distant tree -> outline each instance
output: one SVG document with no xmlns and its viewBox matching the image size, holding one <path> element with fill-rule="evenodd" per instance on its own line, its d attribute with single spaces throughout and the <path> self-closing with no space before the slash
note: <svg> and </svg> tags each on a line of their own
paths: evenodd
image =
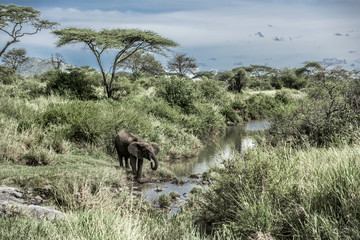
<svg viewBox="0 0 360 240">
<path fill-rule="evenodd" d="M 141 52 L 137 52 L 132 55 L 132 56 L 128 58 L 124 61 L 119 64 L 119 68 L 128 69 L 130 69 L 132 73 L 136 72 L 137 71 L 141 72 L 147 75 L 155 76 L 164 75 L 165 71 L 161 63 L 157 60 L 156 60 L 154 56 L 150 54 Z"/>
<path fill-rule="evenodd" d="M 188 57 L 187 58 L 186 54 L 176 54 L 168 63 L 168 67 L 170 71 L 173 71 L 177 73 L 178 75 L 183 77 L 187 75 L 186 74 L 190 72 L 190 73 L 194 74 L 194 72 L 197 68 L 196 60 L 194 58 Z"/>
<path fill-rule="evenodd" d="M 19 39 L 27 35 L 33 35 L 37 33 L 43 29 L 48 29 L 53 27 L 57 23 L 46 20 L 40 19 L 40 11 L 34 9 L 30 7 L 26 7 L 14 5 L 0 5 L 0 30 L 10 37 L 10 40 L 8 40 L 0 51 L 0 57 L 4 54 L 8 47 L 13 44 L 20 41 Z"/>
<path fill-rule="evenodd" d="M 214 79 L 215 75 L 215 72 L 213 71 L 202 71 L 204 72 L 199 72 L 195 74 L 193 78 L 199 78 L 203 79 L 205 78 L 210 79 Z"/>
<path fill-rule="evenodd" d="M 64 63 L 64 59 L 62 55 L 59 53 L 55 53 L 55 57 L 52 53 L 51 62 L 55 70 L 59 70 L 61 66 L 61 63 Z"/>
<path fill-rule="evenodd" d="M 228 85 L 229 83 L 228 89 L 229 87 L 229 90 L 238 92 L 240 93 L 246 86 L 247 82 L 247 78 L 246 71 L 243 69 L 239 69 L 237 73 L 231 78 L 229 80 Z"/>
<path fill-rule="evenodd" d="M 139 51 L 157 53 L 165 56 L 165 52 L 170 47 L 176 47 L 178 44 L 151 31 L 145 31 L 137 29 L 115 29 L 109 30 L 105 29 L 99 32 L 89 29 L 67 28 L 66 29 L 58 30 L 52 32 L 59 38 L 56 46 L 60 47 L 66 45 L 78 43 L 82 43 L 93 52 L 99 65 L 107 95 L 108 98 L 111 98 L 113 93 L 113 85 L 120 62 L 121 63 Z M 116 53 L 110 71 L 112 76 L 108 77 L 102 62 L 102 55 L 107 52 Z"/>
<path fill-rule="evenodd" d="M 3 55 L 2 61 L 8 66 L 15 70 L 15 72 L 20 64 L 21 64 L 29 58 L 27 57 L 26 56 L 26 50 L 23 48 L 13 48 L 7 52 Z"/>
</svg>

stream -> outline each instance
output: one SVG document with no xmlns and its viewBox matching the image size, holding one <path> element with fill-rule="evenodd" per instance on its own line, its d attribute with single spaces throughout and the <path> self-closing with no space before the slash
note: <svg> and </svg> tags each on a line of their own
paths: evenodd
<svg viewBox="0 0 360 240">
<path fill-rule="evenodd" d="M 177 184 L 173 182 L 163 182 L 142 184 L 138 186 L 138 190 L 142 192 L 142 197 L 152 203 L 155 207 L 159 208 L 157 199 L 162 195 L 174 191 L 180 194 L 180 199 L 171 205 L 168 215 L 170 217 L 172 216 L 181 209 L 181 205 L 185 203 L 190 191 L 195 187 L 200 188 L 206 188 L 208 185 L 202 181 L 202 174 L 210 169 L 211 166 L 217 165 L 221 165 L 222 160 L 230 157 L 237 152 L 241 152 L 247 149 L 255 147 L 255 141 L 247 134 L 250 132 L 265 130 L 269 128 L 270 124 L 267 120 L 263 120 L 259 121 L 252 121 L 244 125 L 231 127 L 227 127 L 225 133 L 218 136 L 215 140 L 210 142 L 202 149 L 197 157 L 184 163 L 175 163 L 170 166 L 170 168 L 175 174 L 178 180 L 184 184 Z"/>
</svg>

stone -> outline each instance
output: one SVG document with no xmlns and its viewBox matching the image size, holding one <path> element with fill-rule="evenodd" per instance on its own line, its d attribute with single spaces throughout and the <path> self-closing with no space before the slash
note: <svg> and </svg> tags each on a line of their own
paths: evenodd
<svg viewBox="0 0 360 240">
<path fill-rule="evenodd" d="M 14 215 L 29 216 L 33 217 L 37 219 L 41 219 L 45 218 L 46 219 L 51 220 L 64 217 L 66 215 L 62 212 L 57 210 L 52 207 L 37 205 L 34 204 L 39 204 L 44 200 L 39 196 L 35 197 L 35 198 L 30 195 L 26 195 L 25 193 L 18 189 L 13 187 L 4 186 L 0 186 L 0 216 L 10 216 Z"/>
</svg>

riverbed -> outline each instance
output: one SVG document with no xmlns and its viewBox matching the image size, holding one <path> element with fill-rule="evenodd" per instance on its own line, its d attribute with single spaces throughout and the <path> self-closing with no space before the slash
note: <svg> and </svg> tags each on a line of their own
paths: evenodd
<svg viewBox="0 0 360 240">
<path fill-rule="evenodd" d="M 142 193 L 142 197 L 150 202 L 156 207 L 158 207 L 157 199 L 164 194 L 168 194 L 173 191 L 180 194 L 180 199 L 171 205 L 169 215 L 170 217 L 180 210 L 181 206 L 190 194 L 189 192 L 195 187 L 200 188 L 206 188 L 208 182 L 204 182 L 202 179 L 202 174 L 210 169 L 210 167 L 216 165 L 220 166 L 223 159 L 226 159 L 237 153 L 241 153 L 247 149 L 255 147 L 255 140 L 249 136 L 250 132 L 266 130 L 270 125 L 268 121 L 264 120 L 261 121 L 252 121 L 244 125 L 239 126 L 227 127 L 225 133 L 207 144 L 205 148 L 203 148 L 195 159 L 181 163 L 172 164 L 170 168 L 175 174 L 178 180 L 174 182 L 168 182 L 148 183 L 139 185 L 138 188 Z"/>
</svg>

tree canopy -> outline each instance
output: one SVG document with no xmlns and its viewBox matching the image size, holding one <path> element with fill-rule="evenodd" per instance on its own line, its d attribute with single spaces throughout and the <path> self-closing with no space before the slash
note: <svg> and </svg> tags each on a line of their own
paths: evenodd
<svg viewBox="0 0 360 240">
<path fill-rule="evenodd" d="M 52 27 L 58 23 L 40 19 L 41 12 L 31 7 L 26 7 L 14 5 L 0 5 L 0 30 L 11 38 L 8 40 L 0 51 L 0 57 L 2 56 L 10 45 L 20 41 L 19 38 L 23 37 L 26 35 L 33 35 L 37 33 L 43 29 L 48 29 Z"/>
<path fill-rule="evenodd" d="M 168 51 L 170 47 L 175 47 L 179 45 L 172 40 L 162 37 L 153 31 L 134 29 L 116 29 L 96 31 L 91 29 L 67 28 L 65 29 L 52 31 L 58 38 L 57 46 L 60 47 L 71 44 L 82 43 L 94 53 L 101 71 L 103 77 L 103 81 L 108 97 L 111 98 L 113 89 L 113 82 L 115 78 L 117 70 L 120 64 L 121 63 L 130 57 L 135 53 L 139 51 L 155 53 L 166 56 L 166 51 Z M 112 52 L 115 56 L 111 68 L 111 76 L 109 80 L 105 72 L 102 60 L 102 54 L 106 52 Z"/>
<path fill-rule="evenodd" d="M 15 70 L 17 70 L 18 66 L 24 62 L 29 58 L 27 57 L 26 56 L 26 49 L 22 48 L 12 48 L 12 49 L 5 53 L 2 60 L 5 64 Z"/>
<path fill-rule="evenodd" d="M 187 58 L 186 54 L 176 54 L 168 63 L 168 67 L 171 71 L 175 71 L 179 76 L 186 76 L 186 74 L 190 72 L 190 73 L 194 74 L 194 72 L 197 68 L 196 60 L 194 58 L 188 57 Z"/>
</svg>

